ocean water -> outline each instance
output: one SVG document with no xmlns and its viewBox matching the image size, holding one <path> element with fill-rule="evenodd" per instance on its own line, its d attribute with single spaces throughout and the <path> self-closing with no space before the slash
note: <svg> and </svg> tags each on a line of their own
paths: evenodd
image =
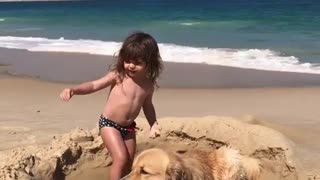
<svg viewBox="0 0 320 180">
<path fill-rule="evenodd" d="M 96 1 L 44 2 L 0 2 L 0 47 L 23 49 L 34 51 L 84 52 L 94 54 L 112 55 L 116 54 L 124 38 L 129 34 L 135 31 L 144 31 L 154 36 L 159 43 L 161 55 L 164 61 L 203 63 L 238 67 L 243 68 L 310 73 L 320 74 L 320 1 L 316 0 L 188 0 L 125 0 L 109 1 L 102 0 Z"/>
</svg>

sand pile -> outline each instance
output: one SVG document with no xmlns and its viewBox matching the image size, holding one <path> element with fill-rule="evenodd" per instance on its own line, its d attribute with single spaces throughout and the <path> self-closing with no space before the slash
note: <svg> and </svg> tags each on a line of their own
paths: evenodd
<svg viewBox="0 0 320 180">
<path fill-rule="evenodd" d="M 225 145 L 229 145 L 239 150 L 243 154 L 261 159 L 264 167 L 262 179 L 297 179 L 298 175 L 297 170 L 297 160 L 294 159 L 294 144 L 280 133 L 271 129 L 253 123 L 255 119 L 248 117 L 245 121 L 227 117 L 206 117 L 202 118 L 164 118 L 159 120 L 162 127 L 162 136 L 156 139 L 148 139 L 149 130 L 146 120 L 142 119 L 137 120 L 138 127 L 137 131 L 138 151 L 153 147 L 159 147 L 168 149 L 173 151 L 200 148 L 213 149 Z M 51 144 L 46 146 L 33 146 L 22 148 L 17 148 L 0 156 L 0 179 L 10 179 L 29 180 L 46 179 L 51 180 L 66 179 L 71 174 L 75 173 L 85 164 L 93 164 L 85 169 L 92 168 L 106 167 L 112 163 L 108 153 L 104 148 L 101 139 L 98 135 L 97 128 L 90 131 L 79 129 L 75 130 L 60 137 L 54 137 Z M 73 179 L 82 179 L 78 177 Z"/>
<path fill-rule="evenodd" d="M 77 129 L 58 138 L 54 137 L 50 146 L 32 146 L 14 149 L 0 158 L 0 166 L 1 170 L 0 175 L 0 179 L 62 179 L 79 165 L 82 160 L 87 160 L 100 153 L 103 149 L 102 143 L 97 136 L 93 136 L 91 132 L 80 129 Z"/>
</svg>

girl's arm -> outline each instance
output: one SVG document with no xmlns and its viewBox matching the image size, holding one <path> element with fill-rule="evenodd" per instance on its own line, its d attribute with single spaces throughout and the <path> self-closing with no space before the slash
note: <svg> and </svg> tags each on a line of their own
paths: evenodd
<svg viewBox="0 0 320 180">
<path fill-rule="evenodd" d="M 143 105 L 143 110 L 146 118 L 151 128 L 150 129 L 150 137 L 153 138 L 154 138 L 160 135 L 160 132 L 161 128 L 160 128 L 156 118 L 156 114 L 154 106 L 152 102 L 153 90 L 152 91 L 146 98 Z"/>
<path fill-rule="evenodd" d="M 156 121 L 156 114 L 154 106 L 152 102 L 153 90 L 152 93 L 149 94 L 146 98 L 143 105 L 143 110 L 146 118 L 151 128 L 153 125 Z"/>
<path fill-rule="evenodd" d="M 66 101 L 70 99 L 74 95 L 83 95 L 92 93 L 107 87 L 116 82 L 116 76 L 115 72 L 110 72 L 101 78 L 93 81 L 83 83 L 77 86 L 70 88 L 68 88 L 64 89 L 60 95 L 61 99 L 65 100 Z"/>
</svg>

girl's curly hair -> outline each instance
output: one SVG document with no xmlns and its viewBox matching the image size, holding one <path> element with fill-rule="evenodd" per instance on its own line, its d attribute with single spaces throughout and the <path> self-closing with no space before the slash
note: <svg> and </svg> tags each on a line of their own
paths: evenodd
<svg viewBox="0 0 320 180">
<path fill-rule="evenodd" d="M 125 76 L 124 62 L 130 60 L 137 61 L 141 61 L 145 62 L 146 66 L 146 74 L 147 78 L 151 80 L 155 84 L 163 68 L 162 61 L 157 43 L 155 39 L 151 35 L 141 32 L 135 32 L 126 38 L 122 45 L 118 55 L 116 64 L 113 66 L 112 70 L 116 71 L 119 76 L 121 82 Z"/>
</svg>

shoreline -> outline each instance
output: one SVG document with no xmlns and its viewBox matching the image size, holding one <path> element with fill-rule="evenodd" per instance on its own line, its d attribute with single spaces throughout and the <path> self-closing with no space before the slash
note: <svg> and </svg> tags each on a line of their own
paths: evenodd
<svg viewBox="0 0 320 180">
<path fill-rule="evenodd" d="M 186 63 L 164 62 L 164 70 L 160 77 L 159 83 L 160 87 L 169 88 L 253 88 L 276 87 L 301 87 L 320 86 L 320 74 L 314 74 L 287 72 L 269 71 L 222 66 L 190 63 Z M 102 76 L 107 72 L 111 64 L 114 63 L 114 57 L 110 56 L 96 55 L 81 53 L 42 52 L 32 52 L 23 50 L 0 48 L 0 64 L 10 65 L 8 68 L 8 73 L 13 75 L 37 78 L 47 81 L 67 83 L 77 83 L 92 80 Z"/>
</svg>

